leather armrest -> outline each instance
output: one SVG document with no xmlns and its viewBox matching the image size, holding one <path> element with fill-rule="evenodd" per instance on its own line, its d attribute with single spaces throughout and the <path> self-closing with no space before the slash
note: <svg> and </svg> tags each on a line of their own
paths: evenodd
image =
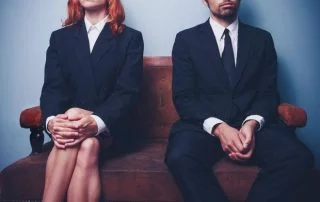
<svg viewBox="0 0 320 202">
<path fill-rule="evenodd" d="M 23 110 L 20 115 L 20 126 L 23 128 L 40 128 L 42 124 L 41 121 L 41 111 L 39 106 L 35 107 L 34 107 Z"/>
<path fill-rule="evenodd" d="M 280 117 L 285 123 L 287 126 L 292 127 L 303 127 L 306 125 L 307 121 L 307 114 L 304 109 L 301 108 L 287 103 L 283 103 L 278 106 L 278 113 Z"/>
</svg>

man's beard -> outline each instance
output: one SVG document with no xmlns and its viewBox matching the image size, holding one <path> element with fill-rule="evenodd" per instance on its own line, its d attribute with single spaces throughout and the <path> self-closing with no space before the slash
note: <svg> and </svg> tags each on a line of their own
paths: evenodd
<svg viewBox="0 0 320 202">
<path fill-rule="evenodd" d="M 222 9 L 218 12 L 220 13 L 214 13 L 214 15 L 222 19 L 234 19 L 237 15 L 237 10 L 236 8 L 234 9 L 226 9 L 222 10 Z"/>
</svg>

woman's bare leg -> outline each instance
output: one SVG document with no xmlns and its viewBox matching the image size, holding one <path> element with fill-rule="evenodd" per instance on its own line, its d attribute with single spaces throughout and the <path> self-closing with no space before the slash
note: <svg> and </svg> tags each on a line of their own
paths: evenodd
<svg viewBox="0 0 320 202">
<path fill-rule="evenodd" d="M 101 187 L 100 182 L 98 162 L 98 157 L 100 148 L 100 144 L 98 139 L 93 137 L 94 138 L 88 138 L 82 142 L 77 156 L 76 165 L 74 171 L 68 191 L 68 201 L 87 202 L 95 202 L 99 200 L 101 192 Z"/>
<path fill-rule="evenodd" d="M 49 155 L 47 162 L 46 169 L 45 185 L 43 197 L 43 202 L 48 202 L 52 201 L 54 202 L 63 201 L 65 197 L 75 166 L 79 147 L 68 148 L 64 149 L 60 149 L 53 145 L 53 148 Z"/>
</svg>

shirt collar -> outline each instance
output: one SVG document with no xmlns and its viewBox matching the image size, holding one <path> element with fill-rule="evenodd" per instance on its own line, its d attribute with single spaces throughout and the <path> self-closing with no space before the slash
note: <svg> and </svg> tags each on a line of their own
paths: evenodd
<svg viewBox="0 0 320 202">
<path fill-rule="evenodd" d="M 100 32 L 101 32 L 107 22 L 109 22 L 109 20 L 108 16 L 107 16 L 94 25 L 88 20 L 86 16 L 85 15 L 84 20 L 85 24 L 87 32 L 87 33 L 94 28 L 95 28 Z"/>
<path fill-rule="evenodd" d="M 212 29 L 216 38 L 216 40 L 221 40 L 223 39 L 224 31 L 226 28 L 217 22 L 211 17 L 210 18 L 209 22 Z M 236 20 L 230 24 L 227 28 L 229 31 L 230 35 L 232 38 L 236 37 L 237 39 L 238 35 L 239 25 L 239 21 L 237 17 Z"/>
</svg>

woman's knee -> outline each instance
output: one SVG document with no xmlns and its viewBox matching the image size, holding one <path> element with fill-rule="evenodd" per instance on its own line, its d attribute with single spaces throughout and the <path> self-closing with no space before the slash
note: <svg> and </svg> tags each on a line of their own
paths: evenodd
<svg viewBox="0 0 320 202">
<path fill-rule="evenodd" d="M 90 153 L 94 154 L 98 152 L 100 148 L 100 144 L 98 139 L 96 138 L 89 138 L 85 139 L 81 144 L 80 147 L 80 151 L 87 152 L 85 153 Z"/>
<path fill-rule="evenodd" d="M 80 166 L 86 168 L 97 164 L 99 151 L 100 149 L 100 144 L 97 138 L 88 138 L 81 143 L 78 155 L 77 162 L 77 166 Z"/>
<path fill-rule="evenodd" d="M 62 149 L 54 145 L 51 151 L 51 154 L 53 154 L 59 158 L 59 159 L 63 158 L 67 158 L 70 162 L 70 159 L 78 157 L 77 156 L 78 151 L 79 149 L 79 145 L 78 147 L 74 146 L 76 147 L 70 147 L 70 148 L 68 147 L 64 149 Z"/>
</svg>

